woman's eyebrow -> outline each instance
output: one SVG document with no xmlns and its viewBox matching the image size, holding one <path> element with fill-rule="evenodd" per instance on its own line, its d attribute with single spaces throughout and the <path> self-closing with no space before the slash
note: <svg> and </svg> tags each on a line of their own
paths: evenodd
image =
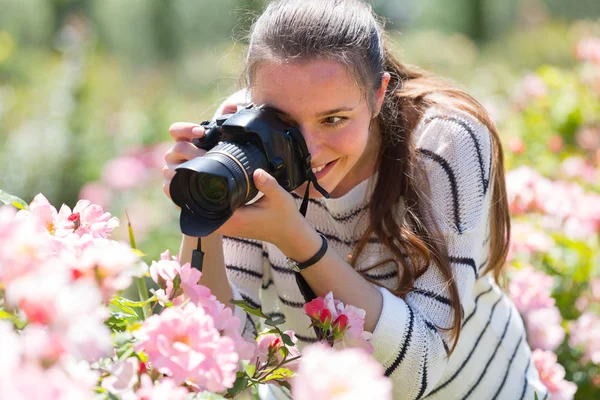
<svg viewBox="0 0 600 400">
<path fill-rule="evenodd" d="M 344 106 L 342 107 L 341 107 L 330 110 L 317 113 L 316 117 L 321 117 L 329 115 L 336 114 L 340 112 L 347 112 L 352 111 L 357 107 L 352 107 Z M 289 117 L 291 116 L 287 113 L 275 107 L 271 106 L 268 107 L 270 108 L 279 114 L 285 117 Z"/>
</svg>

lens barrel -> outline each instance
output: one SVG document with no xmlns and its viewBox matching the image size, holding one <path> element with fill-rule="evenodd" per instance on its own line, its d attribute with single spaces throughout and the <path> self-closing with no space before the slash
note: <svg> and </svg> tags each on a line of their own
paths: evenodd
<svg viewBox="0 0 600 400">
<path fill-rule="evenodd" d="M 253 182 L 253 174 L 256 169 L 260 168 L 268 170 L 267 158 L 258 147 L 250 143 L 221 142 L 203 156 L 188 161 L 177 168 L 175 176 L 172 180 L 170 188 L 171 199 L 182 209 L 181 220 L 182 233 L 195 236 L 204 236 L 219 228 L 232 214 L 235 210 L 255 197 L 259 193 Z"/>
</svg>

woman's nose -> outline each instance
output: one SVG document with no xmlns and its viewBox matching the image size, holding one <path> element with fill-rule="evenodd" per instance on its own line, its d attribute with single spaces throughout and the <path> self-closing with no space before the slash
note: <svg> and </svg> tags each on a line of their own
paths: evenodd
<svg viewBox="0 0 600 400">
<path fill-rule="evenodd" d="M 323 146 L 320 139 L 318 134 L 314 130 L 306 128 L 300 127 L 301 132 L 305 140 L 307 147 L 312 159 L 315 159 L 320 153 Z"/>
</svg>

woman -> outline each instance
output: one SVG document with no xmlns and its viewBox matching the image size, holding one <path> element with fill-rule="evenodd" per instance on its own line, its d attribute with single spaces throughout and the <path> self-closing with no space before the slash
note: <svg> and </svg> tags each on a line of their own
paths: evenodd
<svg viewBox="0 0 600 400">
<path fill-rule="evenodd" d="M 244 74 L 246 89 L 224 104 L 220 112 L 234 112 L 237 105 L 250 101 L 277 108 L 281 118 L 299 128 L 307 143 L 319 183 L 332 195 L 326 199 L 313 189 L 306 219 L 297 211 L 306 185 L 289 194 L 271 175 L 258 169 L 253 182 L 264 195 L 257 203 L 240 208 L 218 232 L 203 239 L 205 257 L 202 281 L 226 305 L 231 298 L 244 299 L 272 316 L 283 315 L 287 319 L 284 328 L 294 330 L 301 346 L 316 340 L 302 309 L 304 301 L 286 259 L 303 262 L 312 258 L 322 246 L 321 232 L 328 241 L 329 250 L 316 262 L 302 271 L 302 275 L 318 297 L 331 291 L 338 300 L 366 310 L 365 329 L 373 333 L 374 358 L 379 361 L 394 384 L 394 398 L 464 399 L 533 399 L 535 390 L 541 400 L 547 393 L 531 363 L 522 320 L 513 305 L 497 284 L 506 257 L 510 225 L 504 180 L 503 154 L 498 134 L 482 106 L 470 96 L 396 60 L 383 43 L 383 29 L 368 5 L 358 0 L 284 0 L 271 3 L 253 27 Z M 178 164 L 205 153 L 189 141 L 204 134 L 202 126 L 178 122 L 169 129 L 177 144 L 165 155 L 165 193 Z M 250 337 L 257 334 L 253 319 L 236 306 L 235 313 L 246 321 L 243 334 Z M 184 236 L 181 252 L 182 263 L 189 260 L 197 239 Z"/>
</svg>

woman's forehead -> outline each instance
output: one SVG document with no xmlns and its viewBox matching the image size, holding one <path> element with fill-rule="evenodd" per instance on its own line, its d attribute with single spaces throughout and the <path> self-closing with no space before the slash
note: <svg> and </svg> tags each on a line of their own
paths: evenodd
<svg viewBox="0 0 600 400">
<path fill-rule="evenodd" d="M 301 109 L 303 114 L 317 114 L 327 110 L 331 110 L 339 108 L 356 108 L 362 101 L 361 90 L 348 72 L 347 67 L 337 61 L 323 60 L 313 60 L 302 62 L 285 63 L 275 62 L 262 62 L 255 71 L 252 88 L 253 98 L 254 103 L 266 103 L 279 109 L 289 114 L 299 113 Z"/>
</svg>

